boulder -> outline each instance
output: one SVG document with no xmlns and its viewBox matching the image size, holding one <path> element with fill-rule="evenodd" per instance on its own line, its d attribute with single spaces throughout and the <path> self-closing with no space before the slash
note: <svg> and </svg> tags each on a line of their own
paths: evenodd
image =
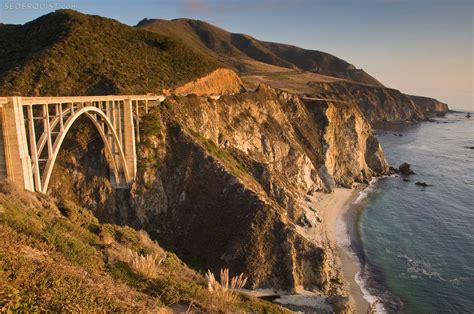
<svg viewBox="0 0 474 314">
<path fill-rule="evenodd" d="M 416 182 L 415 184 L 419 186 L 422 186 L 424 187 L 431 186 L 425 182 Z"/>
<path fill-rule="evenodd" d="M 399 172 L 404 175 L 409 175 L 414 174 L 416 173 L 411 170 L 411 165 L 407 163 L 404 163 L 399 166 Z"/>
</svg>

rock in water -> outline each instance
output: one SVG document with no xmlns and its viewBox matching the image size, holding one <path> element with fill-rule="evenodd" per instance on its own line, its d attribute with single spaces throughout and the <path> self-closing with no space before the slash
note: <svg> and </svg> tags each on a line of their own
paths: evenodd
<svg viewBox="0 0 474 314">
<path fill-rule="evenodd" d="M 396 174 L 400 173 L 399 169 L 396 168 L 392 166 L 389 167 L 389 172 L 392 174 Z"/>
<path fill-rule="evenodd" d="M 425 182 L 416 182 L 415 184 L 419 186 L 422 186 L 424 187 L 431 186 Z"/>
<path fill-rule="evenodd" d="M 411 165 L 407 163 L 404 163 L 399 166 L 399 172 L 403 174 L 404 175 L 409 175 L 414 174 L 416 173 L 411 170 Z"/>
</svg>

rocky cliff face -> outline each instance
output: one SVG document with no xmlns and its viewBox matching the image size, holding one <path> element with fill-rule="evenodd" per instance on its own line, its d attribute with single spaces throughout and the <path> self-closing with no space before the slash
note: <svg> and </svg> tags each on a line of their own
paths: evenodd
<svg viewBox="0 0 474 314">
<path fill-rule="evenodd" d="M 449 110 L 448 105 L 437 100 L 432 98 L 426 97 L 408 95 L 408 97 L 424 110 L 426 114 L 444 114 L 448 112 Z"/>
<path fill-rule="evenodd" d="M 138 147 L 140 160 L 138 178 L 129 194 L 112 190 L 103 173 L 96 169 L 107 168 L 104 158 L 102 163 L 86 161 L 88 154 L 101 154 L 101 147 L 88 141 L 77 151 L 67 152 L 60 158 L 61 164 L 55 168 L 56 182 L 67 180 L 74 194 L 93 195 L 89 198 L 76 197 L 77 201 L 92 209 L 101 220 L 130 225 L 147 230 L 167 248 L 172 250 L 190 264 L 201 269 L 216 269 L 226 266 L 235 272 L 243 272 L 249 276 L 249 286 L 293 289 L 299 286 L 332 294 L 341 292 L 333 279 L 338 275 L 328 262 L 331 257 L 325 245 L 316 245 L 297 232 L 295 227 L 301 220 L 305 210 L 303 199 L 317 191 L 330 191 L 337 185 L 349 185 L 355 181 L 365 181 L 388 170 L 381 149 L 368 124 L 355 105 L 305 101 L 287 93 L 262 86 L 258 90 L 214 99 L 192 95 L 185 97 L 171 97 L 147 115 L 142 117 L 142 141 Z M 61 198 L 76 196 L 63 194 L 58 182 L 51 192 Z M 81 140 L 80 134 L 72 134 L 71 141 Z"/>
<path fill-rule="evenodd" d="M 448 111 L 448 104 L 441 103 L 434 99 L 423 97 L 406 95 L 397 90 L 388 88 L 345 82 L 324 83 L 322 82 L 311 82 L 307 84 L 313 88 L 311 96 L 315 98 L 330 99 L 338 100 L 339 103 L 353 103 L 357 105 L 369 122 L 394 121 L 409 121 L 426 120 L 431 113 L 444 113 Z"/>
</svg>

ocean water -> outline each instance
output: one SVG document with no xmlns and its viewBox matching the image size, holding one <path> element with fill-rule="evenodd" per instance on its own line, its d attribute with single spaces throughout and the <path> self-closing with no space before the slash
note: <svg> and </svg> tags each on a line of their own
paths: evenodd
<svg viewBox="0 0 474 314">
<path fill-rule="evenodd" d="M 363 207 L 356 221 L 353 245 L 362 261 L 362 269 L 360 276 L 369 292 L 380 299 L 387 312 L 420 313 L 474 313 L 474 150 L 465 147 L 474 146 L 474 118 L 466 119 L 464 114 L 453 114 L 432 122 L 394 124 L 376 131 L 389 163 L 396 167 L 404 162 L 410 163 L 416 174 L 409 177 L 412 182 L 405 182 L 401 176 L 381 178 L 371 185 L 363 200 L 359 200 Z M 416 181 L 426 182 L 432 186 L 424 187 L 415 185 Z M 394 136 L 400 133 L 404 136 Z"/>
</svg>

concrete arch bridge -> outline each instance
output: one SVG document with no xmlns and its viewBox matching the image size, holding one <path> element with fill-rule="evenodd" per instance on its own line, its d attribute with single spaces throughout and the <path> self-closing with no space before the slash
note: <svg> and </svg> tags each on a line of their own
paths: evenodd
<svg viewBox="0 0 474 314">
<path fill-rule="evenodd" d="M 79 118 L 85 116 L 92 122 L 103 141 L 111 172 L 111 183 L 116 188 L 128 188 L 135 178 L 137 169 L 136 143 L 140 141 L 139 125 L 140 121 L 140 115 L 148 112 L 149 107 L 157 105 L 164 100 L 165 96 L 133 95 L 120 95 L 118 96 L 82 96 L 60 97 L 0 97 L 0 180 L 9 180 L 28 190 L 45 193 L 47 192 L 52 172 L 63 142 L 69 130 Z"/>
</svg>

